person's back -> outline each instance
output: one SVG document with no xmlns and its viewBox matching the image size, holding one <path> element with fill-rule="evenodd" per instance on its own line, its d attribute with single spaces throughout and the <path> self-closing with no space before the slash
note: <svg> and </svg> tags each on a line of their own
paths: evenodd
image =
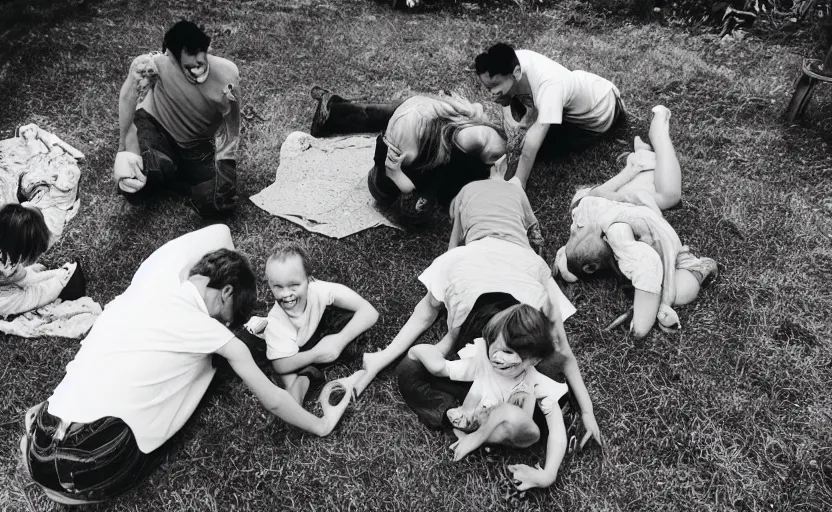
<svg viewBox="0 0 832 512">
<path fill-rule="evenodd" d="M 74 360 L 67 365 L 67 374 L 49 399 L 49 413 L 68 421 L 87 423 L 106 416 L 121 418 L 134 432 L 138 446 L 145 452 L 150 452 L 162 444 L 186 422 L 204 394 L 214 374 L 211 355 L 235 336 L 226 327 L 209 316 L 204 302 L 194 284 L 186 279 L 175 288 L 167 286 L 146 286 L 131 288 L 108 304 L 88 335 L 81 343 L 81 348 Z"/>
<path fill-rule="evenodd" d="M 618 94 L 617 88 L 608 80 L 592 73 L 580 70 L 572 71 L 543 55 L 529 50 L 516 50 L 516 54 L 528 83 L 535 105 L 538 110 L 538 122 L 549 124 L 559 124 L 564 121 L 569 122 L 588 130 L 602 132 L 609 129 L 614 120 L 610 114 L 615 108 L 615 98 Z M 610 95 L 611 90 L 615 92 L 615 96 Z"/>
<path fill-rule="evenodd" d="M 517 184 L 499 178 L 475 181 L 463 187 L 451 205 L 451 216 L 454 221 L 454 235 L 457 243 L 466 244 L 489 237 L 507 241 L 531 249 L 527 231 L 539 225 L 524 190 Z"/>
</svg>

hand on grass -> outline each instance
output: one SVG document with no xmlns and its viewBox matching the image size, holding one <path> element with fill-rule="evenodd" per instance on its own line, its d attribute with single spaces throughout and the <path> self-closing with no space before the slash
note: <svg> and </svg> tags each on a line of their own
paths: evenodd
<svg viewBox="0 0 832 512">
<path fill-rule="evenodd" d="M 516 486 L 519 491 L 524 491 L 534 487 L 545 488 L 553 484 L 556 478 L 556 474 L 550 475 L 537 464 L 534 468 L 523 464 L 509 465 L 508 468 L 512 473 L 512 477 Z"/>
<path fill-rule="evenodd" d="M 599 428 L 593 413 L 588 411 L 582 413 L 582 421 L 586 431 L 579 448 L 583 449 L 590 438 L 595 438 L 596 442 L 603 448 L 603 439 Z"/>
</svg>

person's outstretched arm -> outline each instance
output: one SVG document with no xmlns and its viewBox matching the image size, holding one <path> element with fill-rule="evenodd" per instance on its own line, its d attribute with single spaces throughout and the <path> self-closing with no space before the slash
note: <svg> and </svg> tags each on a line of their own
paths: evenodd
<svg viewBox="0 0 832 512">
<path fill-rule="evenodd" d="M 436 320 L 442 303 L 434 298 L 431 292 L 427 292 L 424 298 L 419 302 L 403 327 L 386 348 L 379 352 L 365 354 L 363 358 L 366 373 L 355 386 L 356 394 L 360 395 L 369 383 L 386 367 L 406 352 L 419 336 L 427 330 Z"/>
<path fill-rule="evenodd" d="M 350 394 L 346 392 L 344 397 L 339 404 L 333 407 L 323 407 L 324 415 L 320 418 L 308 412 L 292 398 L 289 393 L 273 384 L 260 370 L 254 361 L 249 350 L 244 343 L 236 338 L 234 338 L 216 352 L 227 360 L 233 369 L 253 392 L 264 407 L 270 412 L 287 423 L 322 437 L 330 434 L 341 418 L 349 402 Z"/>
<path fill-rule="evenodd" d="M 508 469 L 512 472 L 512 479 L 519 481 L 518 490 L 523 491 L 536 487 L 544 488 L 551 486 L 555 482 L 559 468 L 565 455 L 567 446 L 565 425 L 560 408 L 556 405 L 545 416 L 547 426 L 549 431 L 547 440 L 546 459 L 543 468 L 538 463 L 535 468 L 523 464 L 509 465 Z"/>
<path fill-rule="evenodd" d="M 664 272 L 663 264 L 659 255 L 650 245 L 640 241 L 636 241 L 631 227 L 625 223 L 614 223 L 606 230 L 606 239 L 615 254 L 620 269 L 625 276 L 630 279 L 635 289 L 633 309 L 633 321 L 631 325 L 631 332 L 636 338 L 641 338 L 647 335 L 655 323 L 661 302 L 661 294 Z"/>
<path fill-rule="evenodd" d="M 526 188 L 527 182 L 539 151 L 548 132 L 550 125 L 536 122 L 528 130 L 525 135 L 523 146 L 517 166 L 515 174 L 524 189 Z"/>
<path fill-rule="evenodd" d="M 603 439 L 594 414 L 593 405 L 587 389 L 584 382 L 575 357 L 568 342 L 559 344 L 558 355 L 563 359 L 564 363 L 563 372 L 581 411 L 582 421 L 586 429 L 586 433 L 581 441 L 581 449 L 592 436 L 600 446 L 603 446 Z"/>
</svg>

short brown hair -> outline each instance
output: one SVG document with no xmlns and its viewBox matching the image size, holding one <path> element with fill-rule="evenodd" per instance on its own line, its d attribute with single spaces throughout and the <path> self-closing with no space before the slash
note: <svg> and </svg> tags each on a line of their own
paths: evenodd
<svg viewBox="0 0 832 512">
<path fill-rule="evenodd" d="M 483 337 L 489 347 L 499 336 L 502 336 L 507 346 L 514 351 L 523 359 L 538 358 L 543 359 L 554 353 L 554 344 L 551 332 L 552 324 L 541 311 L 527 304 L 515 304 L 495 315 L 488 323 L 483 331 Z"/>
</svg>

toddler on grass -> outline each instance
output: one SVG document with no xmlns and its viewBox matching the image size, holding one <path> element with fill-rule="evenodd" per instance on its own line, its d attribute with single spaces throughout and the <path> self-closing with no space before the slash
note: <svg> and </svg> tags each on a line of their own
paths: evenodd
<svg viewBox="0 0 832 512">
<path fill-rule="evenodd" d="M 276 301 L 266 318 L 254 317 L 245 325 L 248 331 L 266 339 L 267 356 L 286 389 L 298 403 L 302 403 L 310 384 L 310 378 L 323 379 L 322 373 L 311 365 L 331 363 L 337 359 L 348 344 L 375 324 L 379 314 L 372 305 L 353 290 L 343 285 L 311 278 L 311 261 L 305 249 L 297 243 L 280 243 L 274 247 L 266 263 L 266 275 L 270 289 Z M 340 332 L 324 336 L 316 342 L 311 340 L 328 305 L 353 312 L 353 316 Z"/>
</svg>

